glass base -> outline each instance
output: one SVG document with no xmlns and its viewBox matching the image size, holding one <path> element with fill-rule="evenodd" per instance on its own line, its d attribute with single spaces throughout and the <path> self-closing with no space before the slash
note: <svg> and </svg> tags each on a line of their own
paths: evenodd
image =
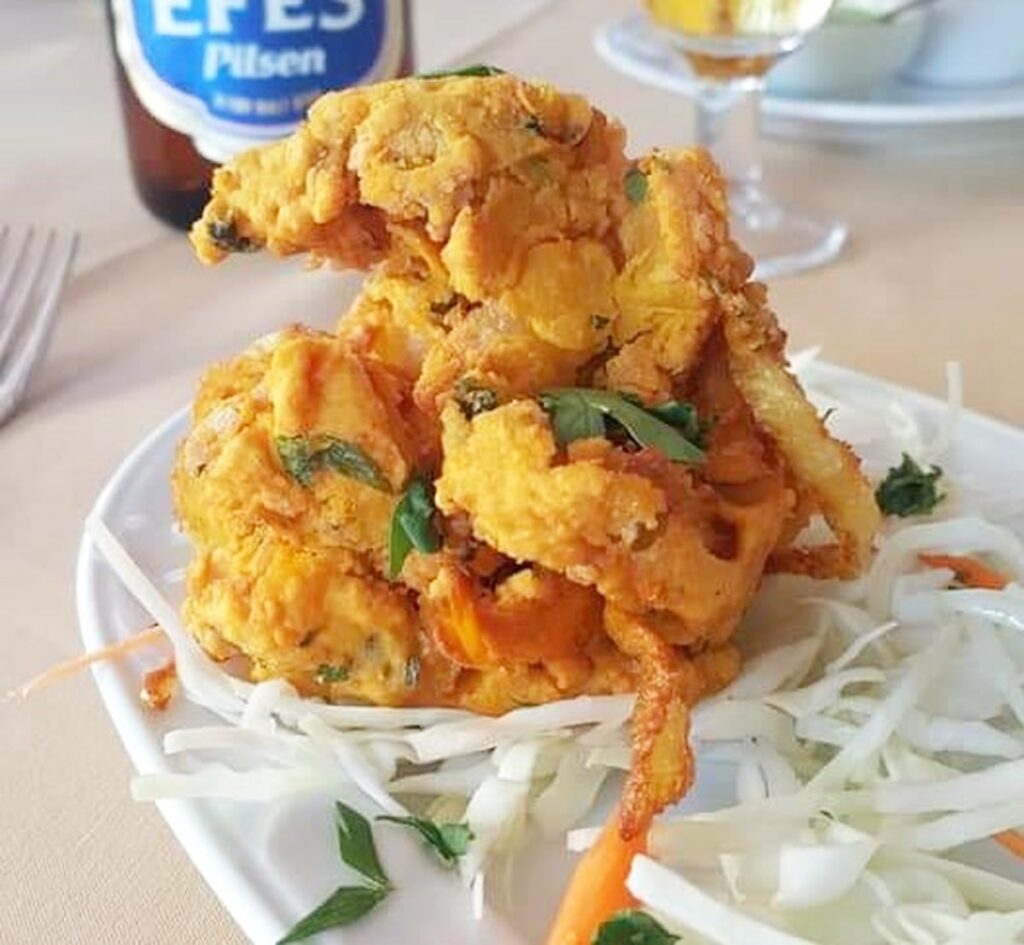
<svg viewBox="0 0 1024 945">
<path fill-rule="evenodd" d="M 731 214 L 730 226 L 732 238 L 755 259 L 754 279 L 764 280 L 792 274 L 826 264 L 838 256 L 846 241 L 848 230 L 845 224 L 836 221 L 812 218 L 784 209 L 763 196 L 732 192 L 730 196 Z"/>
</svg>

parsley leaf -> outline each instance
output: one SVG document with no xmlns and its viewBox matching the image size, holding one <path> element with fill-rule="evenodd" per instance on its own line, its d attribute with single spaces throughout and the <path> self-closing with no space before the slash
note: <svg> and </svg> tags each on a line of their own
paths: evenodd
<svg viewBox="0 0 1024 945">
<path fill-rule="evenodd" d="M 314 456 L 315 461 L 336 471 L 381 491 L 390 491 L 390 485 L 384 477 L 376 463 L 358 446 L 349 442 L 332 438 L 328 445 Z"/>
<path fill-rule="evenodd" d="M 286 472 L 297 482 L 304 487 L 308 487 L 311 483 L 314 469 L 309 442 L 305 437 L 280 437 L 275 438 L 279 457 Z"/>
<path fill-rule="evenodd" d="M 647 178 L 642 171 L 634 167 L 627 171 L 623 178 L 623 184 L 626 196 L 629 202 L 634 205 L 641 203 L 646 197 L 648 190 L 648 182 Z"/>
<path fill-rule="evenodd" d="M 389 540 L 389 576 L 393 581 L 400 572 L 407 556 L 414 549 L 426 553 L 436 552 L 441 546 L 441 537 L 434 523 L 435 508 L 431 487 L 423 480 L 418 478 L 411 481 L 404 494 L 396 506 L 392 516 Z"/>
<path fill-rule="evenodd" d="M 369 821 L 356 810 L 341 802 L 336 802 L 336 823 L 339 852 L 342 861 L 365 877 L 375 889 L 387 891 L 391 889 L 390 881 L 384 872 L 378 858 Z"/>
<path fill-rule="evenodd" d="M 312 438 L 301 436 L 285 437 L 280 435 L 276 440 L 277 451 L 285 471 L 303 487 L 310 487 L 314 472 L 323 468 L 331 469 L 381 491 L 390 492 L 390 485 L 375 462 L 356 444 L 330 436 L 317 436 Z"/>
<path fill-rule="evenodd" d="M 640 910 L 626 909 L 617 913 L 603 923 L 593 937 L 591 945 L 670 945 L 679 941 L 679 937 L 669 932 L 650 915 Z"/>
<path fill-rule="evenodd" d="M 207 232 L 210 239 L 218 249 L 230 253 L 249 253 L 258 251 L 261 247 L 260 242 L 240 234 L 234 221 L 226 221 L 212 220 L 207 225 Z"/>
<path fill-rule="evenodd" d="M 427 79 L 449 77 L 488 77 L 506 74 L 503 69 L 484 64 L 472 64 L 464 67 L 445 70 L 440 70 L 417 74 L 419 78 Z"/>
<path fill-rule="evenodd" d="M 362 875 L 369 882 L 364 885 L 339 887 L 322 903 L 292 927 L 276 945 L 289 945 L 329 929 L 349 924 L 365 915 L 390 894 L 393 888 L 378 859 L 369 821 L 357 811 L 341 802 L 336 802 L 336 823 L 339 852 L 342 861 Z"/>
<path fill-rule="evenodd" d="M 938 466 L 932 466 L 929 471 L 923 470 L 907 453 L 903 453 L 901 465 L 889 469 L 888 473 L 875 492 L 876 502 L 883 513 L 903 517 L 931 512 L 934 508 L 945 496 L 937 490 L 936 483 L 943 473 Z"/>
<path fill-rule="evenodd" d="M 606 430 L 603 412 L 591 403 L 585 389 L 564 389 L 541 394 L 539 399 L 542 406 L 550 415 L 553 430 L 559 443 L 564 446 L 575 440 L 603 436 Z"/>
<path fill-rule="evenodd" d="M 324 663 L 319 665 L 316 671 L 316 681 L 322 684 L 339 682 L 347 679 L 350 673 L 348 667 L 341 665 Z"/>
<path fill-rule="evenodd" d="M 472 378 L 464 377 L 456 384 L 454 397 L 466 418 L 470 419 L 478 414 L 495 409 L 498 405 L 498 396 L 496 391 L 480 384 Z"/>
<path fill-rule="evenodd" d="M 349 924 L 365 915 L 390 894 L 390 888 L 377 886 L 344 886 L 338 888 L 319 906 L 293 926 L 286 936 L 278 941 L 277 945 L 286 945 L 300 941 L 329 929 Z"/>
<path fill-rule="evenodd" d="M 706 430 L 699 420 L 696 408 L 690 403 L 672 400 L 668 400 L 645 409 L 672 426 L 680 430 L 685 437 L 698 445 L 703 445 L 702 443 Z"/>
<path fill-rule="evenodd" d="M 553 430 L 559 442 L 563 446 L 576 439 L 605 435 L 605 416 L 618 422 L 638 445 L 658 450 L 672 461 L 695 464 L 703 462 L 704 452 L 682 431 L 661 417 L 652 409 L 645 408 L 626 396 L 611 391 L 587 388 L 560 388 L 543 392 L 538 400 L 551 417 Z M 658 406 L 677 422 L 683 420 L 684 405 L 669 402 Z"/>
<path fill-rule="evenodd" d="M 469 842 L 474 838 L 468 825 L 464 823 L 437 823 L 431 819 L 412 816 L 402 816 L 380 815 L 376 820 L 400 824 L 416 831 L 427 846 L 448 866 L 454 865 L 460 856 L 467 851 Z"/>
</svg>

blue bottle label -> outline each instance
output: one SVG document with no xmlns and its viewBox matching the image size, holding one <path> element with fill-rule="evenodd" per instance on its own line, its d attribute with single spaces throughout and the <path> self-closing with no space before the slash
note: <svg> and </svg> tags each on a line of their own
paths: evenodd
<svg viewBox="0 0 1024 945">
<path fill-rule="evenodd" d="M 160 122 L 191 137 L 202 155 L 221 162 L 245 148 L 286 135 L 301 121 L 310 103 L 324 91 L 395 76 L 404 48 L 404 10 L 401 0 L 112 0 L 117 51 L 134 91 L 146 109 Z"/>
</svg>

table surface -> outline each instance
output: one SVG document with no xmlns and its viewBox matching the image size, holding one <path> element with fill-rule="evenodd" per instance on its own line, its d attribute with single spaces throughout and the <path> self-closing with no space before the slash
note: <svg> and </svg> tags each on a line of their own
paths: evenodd
<svg viewBox="0 0 1024 945">
<path fill-rule="evenodd" d="M 189 397 L 203 364 L 236 351 L 250 339 L 288 320 L 332 325 L 357 281 L 352 277 L 254 258 L 210 272 L 194 263 L 183 237 L 151 220 L 136 202 L 128 176 L 99 0 L 5 0 L 0 33 L 0 75 L 6 131 L 0 153 L 0 219 L 79 228 L 84 241 L 50 355 L 35 377 L 20 414 L 0 430 L 0 580 L 7 647 L 0 668 L 0 693 L 80 649 L 72 593 L 74 559 L 84 517 L 104 481 L 134 443 Z M 832 266 L 771 285 L 772 299 L 796 347 L 821 343 L 828 359 L 910 386 L 939 393 L 947 359 L 963 361 L 969 405 L 1016 424 L 1024 423 L 1019 273 L 1024 213 L 1022 145 L 980 148 L 955 128 L 941 149 L 843 149 L 790 140 L 766 143 L 766 175 L 777 197 L 846 219 L 854 235 L 844 255 Z M 87 673 L 22 701 L 0 701 L 0 753 L 5 791 L 0 811 L 0 942 L 237 943 L 243 938 L 177 845 L 154 808 L 134 804 L 128 797 L 129 765 Z M 421 62 L 428 66 L 455 56 L 492 63 L 584 92 L 627 125 L 634 149 L 686 144 L 692 123 L 689 103 L 615 75 L 592 53 L 590 37 L 596 23 L 630 10 L 633 0 L 432 0 L 420 30 Z"/>
</svg>

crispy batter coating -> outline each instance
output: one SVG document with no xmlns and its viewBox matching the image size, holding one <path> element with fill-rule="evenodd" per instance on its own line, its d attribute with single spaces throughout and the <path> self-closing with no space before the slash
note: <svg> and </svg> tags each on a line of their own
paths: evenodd
<svg viewBox="0 0 1024 945">
<path fill-rule="evenodd" d="M 637 699 L 633 713 L 631 731 L 633 754 L 631 769 L 624 789 L 620 815 L 620 831 L 627 840 L 644 833 L 656 813 L 686 793 L 693 779 L 693 758 L 687 738 L 689 725 L 688 705 L 699 698 L 702 687 L 692 664 L 681 662 L 659 633 L 635 615 L 609 605 L 606 615 L 608 633 L 619 648 L 635 659 L 639 667 Z"/>
<path fill-rule="evenodd" d="M 812 494 L 816 505 L 836 535 L 837 543 L 810 549 L 788 545 L 777 550 L 773 563 L 774 569 L 807 573 L 822 577 L 853 577 L 866 565 L 881 518 L 870 484 L 860 475 L 859 461 L 849 446 L 833 438 L 786 366 L 781 347 L 782 341 L 773 317 L 764 306 L 762 291 L 748 291 L 730 308 L 723 323 L 728 346 L 730 371 L 735 383 L 751 407 L 758 424 L 773 437 L 804 497 Z"/>
<path fill-rule="evenodd" d="M 784 336 L 751 274 L 751 260 L 730 240 L 724 182 L 708 155 L 698 150 L 626 158 L 622 130 L 582 98 L 506 75 L 403 80 L 323 96 L 291 139 L 243 155 L 216 173 L 211 199 L 190 237 L 204 263 L 256 249 L 372 271 L 334 336 L 291 329 L 207 374 L 197 398 L 194 427 L 179 453 L 173 480 L 178 511 L 196 546 L 185 612 L 190 627 L 211 654 L 248 656 L 254 678 L 285 676 L 307 693 L 391 704 L 446 704 L 492 712 L 580 693 L 636 692 L 633 765 L 621 809 L 624 834 L 642 833 L 654 813 L 686 791 L 692 772 L 686 737 L 688 706 L 735 676 L 739 658 L 728 642 L 766 567 L 846 576 L 864 565 L 878 520 L 877 508 L 851 451 L 830 437 L 785 365 Z M 587 387 L 624 393 L 647 407 L 685 401 L 697 409 L 705 455 L 700 465 L 679 463 L 614 431 L 560 444 L 538 395 L 552 387 Z M 388 574 L 388 537 L 397 498 L 414 476 L 435 484 L 441 548 L 410 554 L 396 577 Z M 807 549 L 798 543 L 804 526 L 818 513 L 832 526 L 837 544 Z"/>
<path fill-rule="evenodd" d="M 250 662 L 252 679 L 286 677 L 304 693 L 335 699 L 358 698 L 381 704 L 452 704 L 492 713 L 581 693 L 629 691 L 633 685 L 633 664 L 604 636 L 599 594 L 542 569 L 525 568 L 502 574 L 508 559 L 467 542 L 456 521 L 449 526 L 445 556 L 412 555 L 403 572 L 404 583 L 386 580 L 389 528 L 398 493 L 414 463 L 429 468 L 431 450 L 420 445 L 415 407 L 393 408 L 403 400 L 400 382 L 378 383 L 379 364 L 362 359 L 343 338 L 294 328 L 264 340 L 233 361 L 211 367 L 197 397 L 192 430 L 178 450 L 172 481 L 177 511 L 196 549 L 189 569 L 184 617 L 204 648 L 220 660 L 242 653 Z M 317 467 L 305 485 L 289 470 L 282 444 L 298 438 L 313 443 L 327 438 L 358 446 L 387 479 L 381 489 L 329 467 Z"/>
<path fill-rule="evenodd" d="M 619 181 L 625 166 L 621 132 L 581 98 L 510 76 L 401 80 L 324 95 L 311 107 L 307 121 L 286 141 L 246 153 L 215 174 L 212 199 L 191 234 L 198 255 L 206 262 L 218 262 L 227 252 L 263 246 L 280 255 L 309 252 L 313 258 L 361 268 L 388 255 L 395 232 L 410 229 L 446 246 L 449 270 L 457 273 L 457 290 L 470 298 L 491 297 L 514 280 L 524 254 L 534 245 L 569 232 L 598 234 L 608 228 L 610 205 L 623 200 Z"/>
<path fill-rule="evenodd" d="M 512 402 L 468 421 L 453 403 L 443 412 L 443 470 L 437 484 L 437 502 L 444 513 L 468 512 L 477 538 L 516 560 L 533 560 L 579 583 L 596 587 L 607 601 L 632 612 L 650 613 L 666 639 L 678 645 L 703 640 L 719 642 L 731 635 L 759 579 L 766 558 L 776 544 L 792 501 L 777 463 L 749 424 L 741 437 L 721 426 L 712 441 L 708 466 L 720 466 L 719 454 L 733 449 L 737 438 L 758 455 L 745 480 L 734 478 L 719 490 L 692 469 L 670 461 L 653 449 L 630 454 L 603 439 L 576 441 L 564 453 L 557 448 L 547 416 L 534 400 Z"/>
</svg>

